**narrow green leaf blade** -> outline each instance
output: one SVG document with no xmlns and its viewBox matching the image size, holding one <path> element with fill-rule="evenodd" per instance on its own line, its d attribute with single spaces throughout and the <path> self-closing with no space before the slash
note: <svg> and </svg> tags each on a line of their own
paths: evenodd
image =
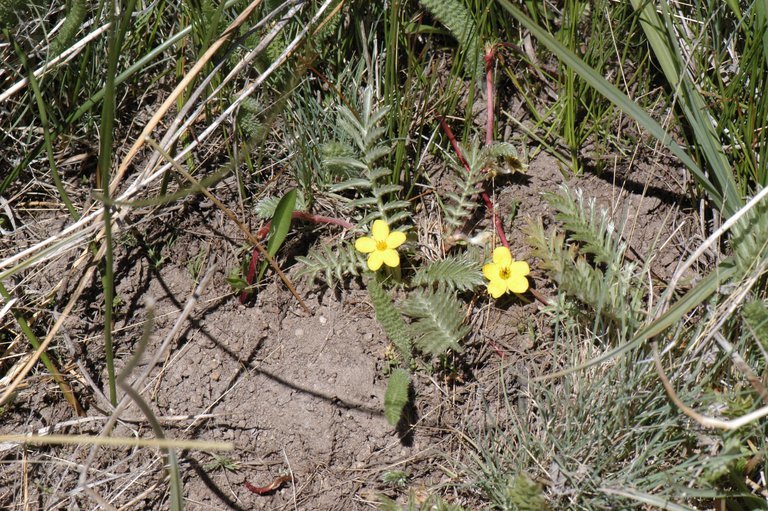
<svg viewBox="0 0 768 511">
<path fill-rule="evenodd" d="M 273 257 L 284 241 L 290 229 L 293 214 L 296 202 L 296 189 L 292 189 L 283 196 L 276 208 L 271 224 L 269 234 L 269 240 L 267 246 L 267 253 Z M 256 282 L 260 282 L 268 264 L 265 259 L 262 263 Z"/>
</svg>

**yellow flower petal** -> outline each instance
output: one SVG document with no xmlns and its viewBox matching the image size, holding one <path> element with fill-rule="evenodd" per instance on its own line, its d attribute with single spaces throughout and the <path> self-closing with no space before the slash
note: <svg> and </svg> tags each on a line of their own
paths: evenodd
<svg viewBox="0 0 768 511">
<path fill-rule="evenodd" d="M 493 263 L 487 263 L 482 267 L 482 272 L 486 279 L 493 281 L 494 279 L 498 279 L 499 275 L 499 269 L 497 265 Z"/>
<path fill-rule="evenodd" d="M 387 248 L 394 249 L 400 246 L 406 241 L 406 237 L 405 233 L 398 231 L 394 231 L 389 234 L 386 240 Z"/>
<path fill-rule="evenodd" d="M 375 271 L 379 270 L 382 265 L 384 261 L 383 251 L 374 251 L 369 255 L 367 262 L 368 267 L 371 271 Z"/>
<path fill-rule="evenodd" d="M 371 232 L 372 232 L 373 238 L 376 242 L 381 241 L 386 241 L 390 233 L 389 227 L 385 221 L 379 219 L 374 221 Z"/>
<path fill-rule="evenodd" d="M 494 299 L 501 297 L 506 291 L 506 285 L 503 280 L 498 279 L 494 279 L 489 282 L 488 287 L 488 291 Z"/>
<path fill-rule="evenodd" d="M 500 246 L 495 249 L 492 256 L 493 262 L 499 266 L 504 267 L 509 266 L 513 260 L 508 247 Z"/>
<path fill-rule="evenodd" d="M 373 238 L 367 237 L 360 237 L 355 242 L 355 249 L 360 252 L 365 253 L 370 253 L 376 251 L 376 244 Z"/>
<path fill-rule="evenodd" d="M 530 274 L 530 268 L 527 262 L 523 261 L 514 261 L 509 265 L 510 274 L 515 275 L 524 276 Z"/>
<path fill-rule="evenodd" d="M 377 252 L 382 255 L 381 256 L 383 260 L 384 264 L 390 267 L 397 267 L 400 262 L 398 251 L 389 248 L 382 251 Z"/>
<path fill-rule="evenodd" d="M 523 276 L 518 275 L 514 275 L 506 280 L 506 286 L 510 291 L 514 293 L 519 294 L 526 292 L 529 286 L 527 278 Z"/>
</svg>

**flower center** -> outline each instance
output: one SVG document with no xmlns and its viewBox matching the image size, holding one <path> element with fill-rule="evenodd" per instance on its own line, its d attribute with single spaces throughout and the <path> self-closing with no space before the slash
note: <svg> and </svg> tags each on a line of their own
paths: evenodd
<svg viewBox="0 0 768 511">
<path fill-rule="evenodd" d="M 499 272 L 499 276 L 501 279 L 506 280 L 510 277 L 511 273 L 509 268 L 507 267 L 503 267 Z"/>
<path fill-rule="evenodd" d="M 376 249 L 380 251 L 386 250 L 388 248 L 386 240 L 377 240 L 376 243 Z"/>
</svg>

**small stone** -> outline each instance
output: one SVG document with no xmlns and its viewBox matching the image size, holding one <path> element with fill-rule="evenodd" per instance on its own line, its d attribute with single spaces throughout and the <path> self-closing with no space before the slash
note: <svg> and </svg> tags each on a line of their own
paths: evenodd
<svg viewBox="0 0 768 511">
<path fill-rule="evenodd" d="M 296 337 L 301 337 L 305 334 L 304 333 L 303 329 L 299 328 L 294 331 Z"/>
<path fill-rule="evenodd" d="M 219 381 L 219 380 L 221 376 L 219 372 L 220 371 L 213 371 L 212 373 L 211 371 L 210 377 L 212 381 Z"/>
<path fill-rule="evenodd" d="M 325 325 L 326 324 L 328 320 L 324 316 L 320 316 L 319 318 L 319 322 L 323 325 Z"/>
</svg>

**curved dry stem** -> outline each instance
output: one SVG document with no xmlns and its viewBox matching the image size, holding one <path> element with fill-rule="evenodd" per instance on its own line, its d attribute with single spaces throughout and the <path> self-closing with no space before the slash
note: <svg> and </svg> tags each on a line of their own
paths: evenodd
<svg viewBox="0 0 768 511">
<path fill-rule="evenodd" d="M 704 427 L 709 428 L 728 430 L 736 430 L 761 418 L 768 416 L 768 405 L 760 408 L 750 413 L 733 420 L 722 420 L 706 416 L 698 412 L 684 403 L 677 394 L 666 375 L 661 362 L 657 342 L 652 342 L 654 363 L 656 371 L 669 397 L 676 406 L 686 415 Z"/>
<path fill-rule="evenodd" d="M 262 0 L 254 0 L 227 28 L 219 39 L 214 42 L 183 78 L 148 122 L 141 134 L 123 159 L 110 186 L 110 193 L 115 193 L 131 162 L 148 137 L 166 114 L 175 104 L 179 97 L 223 45 L 235 32 L 238 27 L 245 22 L 250 15 L 260 4 Z"/>
</svg>

